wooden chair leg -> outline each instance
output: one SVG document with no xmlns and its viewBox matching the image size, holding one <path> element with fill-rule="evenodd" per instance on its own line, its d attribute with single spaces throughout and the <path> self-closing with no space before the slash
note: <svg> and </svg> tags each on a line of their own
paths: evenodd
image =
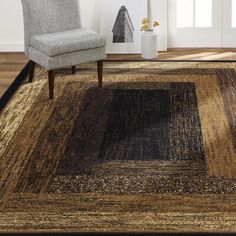
<svg viewBox="0 0 236 236">
<path fill-rule="evenodd" d="M 35 68 L 35 64 L 37 64 L 31 60 L 30 59 L 29 66 L 29 82 L 33 82 L 34 72 Z"/>
<path fill-rule="evenodd" d="M 76 72 L 76 66 L 72 66 L 72 74 L 75 74 Z"/>
<path fill-rule="evenodd" d="M 98 77 L 98 87 L 101 88 L 102 88 L 103 80 L 103 61 L 98 61 L 97 63 Z"/>
<path fill-rule="evenodd" d="M 54 79 L 55 77 L 54 72 L 55 71 L 51 70 L 49 71 L 48 72 L 49 89 L 49 98 L 52 99 L 54 98 Z"/>
</svg>

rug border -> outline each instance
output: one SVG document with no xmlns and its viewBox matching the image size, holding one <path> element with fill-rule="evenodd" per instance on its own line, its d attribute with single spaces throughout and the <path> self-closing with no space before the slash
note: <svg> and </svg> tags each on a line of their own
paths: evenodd
<svg viewBox="0 0 236 236">
<path fill-rule="evenodd" d="M 24 80 L 27 76 L 29 72 L 29 67 L 30 61 L 28 61 L 24 68 L 21 71 L 15 79 L 4 93 L 0 99 L 0 114 L 2 111 L 20 86 L 23 82 Z M 214 63 L 236 63 L 236 60 L 165 60 L 151 59 L 145 60 L 141 59 L 120 59 L 122 60 L 116 59 L 105 59 L 104 62 L 158 62 L 156 63 L 163 62 L 177 62 L 175 63 L 184 62 L 191 63 L 191 62 L 195 63 L 194 62 L 202 63 L 200 62 L 207 63 L 205 62 Z"/>
</svg>

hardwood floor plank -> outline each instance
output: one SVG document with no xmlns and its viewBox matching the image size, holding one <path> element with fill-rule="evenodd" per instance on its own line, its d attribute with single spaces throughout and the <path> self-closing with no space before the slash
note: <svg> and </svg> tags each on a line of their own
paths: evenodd
<svg viewBox="0 0 236 236">
<path fill-rule="evenodd" d="M 22 70 L 28 61 L 24 53 L 18 52 L 10 53 L 0 52 L 0 98 L 9 87 L 15 79 L 17 76 Z"/>
</svg>

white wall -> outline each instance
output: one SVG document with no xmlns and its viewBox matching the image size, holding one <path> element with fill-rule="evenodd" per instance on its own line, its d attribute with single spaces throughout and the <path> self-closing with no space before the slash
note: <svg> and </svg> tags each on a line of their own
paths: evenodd
<svg viewBox="0 0 236 236">
<path fill-rule="evenodd" d="M 81 18 L 83 27 L 92 29 L 98 32 L 99 30 L 99 19 L 100 1 L 98 0 L 80 0 L 81 14 Z"/>
<path fill-rule="evenodd" d="M 22 13 L 21 0 L 0 0 L 0 51 L 24 51 L 23 41 L 24 43 L 23 28 L 23 18 Z M 82 23 L 84 27 L 99 31 L 99 18 L 100 0 L 80 0 L 81 4 Z M 166 50 L 167 46 L 167 0 L 153 0 L 153 9 L 157 9 L 155 13 L 154 12 L 154 17 L 161 22 L 161 26 L 158 30 L 159 38 L 159 50 Z"/>
<path fill-rule="evenodd" d="M 158 50 L 162 51 L 166 51 L 167 49 L 168 30 L 168 0 L 152 0 L 152 8 L 157 10 L 154 10 L 153 15 L 154 19 L 160 22 L 160 26 L 158 29 Z"/>
<path fill-rule="evenodd" d="M 23 50 L 23 21 L 22 16 L 21 1 L 19 0 L 0 0 L 0 51 L 19 51 Z"/>
</svg>

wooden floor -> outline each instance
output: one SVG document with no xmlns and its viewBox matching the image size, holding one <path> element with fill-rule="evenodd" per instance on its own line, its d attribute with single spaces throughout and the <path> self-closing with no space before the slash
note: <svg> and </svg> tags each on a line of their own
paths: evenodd
<svg viewBox="0 0 236 236">
<path fill-rule="evenodd" d="M 1 97 L 14 80 L 16 77 L 24 67 L 26 65 L 27 61 L 23 53 L 0 53 L 0 97 Z"/>
<path fill-rule="evenodd" d="M 165 52 L 160 52 L 157 60 L 236 60 L 236 49 L 172 49 Z M 24 53 L 0 53 L 0 98 L 23 68 L 27 62 L 27 60 Z M 143 60 L 139 54 L 133 55 L 108 55 L 108 60 Z"/>
<path fill-rule="evenodd" d="M 192 48 L 186 49 L 182 48 L 184 49 L 178 48 L 180 49 L 170 49 L 166 52 L 159 52 L 159 54 L 156 60 L 236 60 L 236 49 L 190 49 Z M 132 54 L 126 55 L 122 55 L 115 54 L 117 55 L 109 55 L 108 58 L 110 60 L 143 60 L 139 54 L 131 55 Z"/>
</svg>

